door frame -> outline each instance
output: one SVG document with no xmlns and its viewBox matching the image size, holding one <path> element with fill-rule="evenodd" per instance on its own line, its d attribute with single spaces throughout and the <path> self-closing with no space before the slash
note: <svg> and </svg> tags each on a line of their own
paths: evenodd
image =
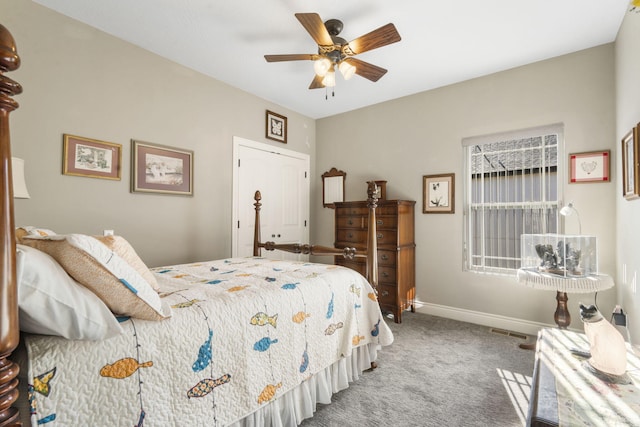
<svg viewBox="0 0 640 427">
<path fill-rule="evenodd" d="M 308 154 L 282 148 L 236 136 L 233 136 L 233 143 L 232 168 L 233 172 L 232 181 L 232 218 L 231 225 L 232 237 L 231 242 L 232 246 L 231 251 L 232 256 L 237 256 L 238 247 L 237 230 L 237 226 L 239 219 L 239 167 L 238 167 L 240 147 L 258 150 L 275 155 L 284 155 L 302 160 L 306 162 L 306 169 L 310 174 L 310 155 Z M 307 204 L 307 211 L 310 215 L 310 177 L 306 180 Z M 303 234 L 306 241 L 300 243 L 308 242 L 309 238 L 309 224 L 308 221 Z M 246 204 L 246 201 L 241 202 Z"/>
</svg>

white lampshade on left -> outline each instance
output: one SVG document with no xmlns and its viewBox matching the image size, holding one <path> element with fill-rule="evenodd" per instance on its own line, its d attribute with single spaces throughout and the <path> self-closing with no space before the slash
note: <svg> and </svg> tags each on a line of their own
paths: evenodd
<svg viewBox="0 0 640 427">
<path fill-rule="evenodd" d="M 19 198 L 26 199 L 30 198 L 27 188 L 24 173 L 24 160 L 19 158 L 12 157 L 12 169 L 13 191 L 14 198 Z"/>
<path fill-rule="evenodd" d="M 317 75 L 321 77 L 324 77 L 330 69 L 332 65 L 331 61 L 327 58 L 326 57 L 322 57 L 314 62 L 314 70 Z"/>
</svg>

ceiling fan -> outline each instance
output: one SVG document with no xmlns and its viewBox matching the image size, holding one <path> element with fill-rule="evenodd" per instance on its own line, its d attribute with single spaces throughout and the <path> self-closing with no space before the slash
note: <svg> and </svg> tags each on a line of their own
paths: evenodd
<svg viewBox="0 0 640 427">
<path fill-rule="evenodd" d="M 312 89 L 335 86 L 335 69 L 339 70 L 345 79 L 349 79 L 355 74 L 374 82 L 378 81 L 388 70 L 355 58 L 353 56 L 400 41 L 401 37 L 392 23 L 387 24 L 349 42 L 338 36 L 343 28 L 343 23 L 336 19 L 329 19 L 324 24 L 318 13 L 295 13 L 296 17 L 318 45 L 318 54 L 299 54 L 265 55 L 266 62 L 275 62 L 305 60 L 314 61 L 314 69 L 316 74 L 308 89 Z"/>
</svg>

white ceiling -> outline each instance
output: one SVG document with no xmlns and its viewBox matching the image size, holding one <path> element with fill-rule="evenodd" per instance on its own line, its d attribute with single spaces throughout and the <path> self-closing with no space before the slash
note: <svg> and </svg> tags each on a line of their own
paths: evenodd
<svg viewBox="0 0 640 427">
<path fill-rule="evenodd" d="M 347 111 L 614 41 L 625 13 L 629 7 L 629 0 L 358 0 L 67 0 L 33 0 L 38 3 L 228 84 L 312 118 L 322 118 Z M 325 89 L 308 90 L 313 77 L 312 61 L 266 63 L 263 54 L 317 53 L 317 45 L 294 16 L 298 12 L 317 12 L 323 20 L 334 18 L 344 21 L 344 31 L 339 35 L 349 41 L 390 22 L 394 23 L 402 38 L 400 42 L 361 54 L 357 58 L 387 69 L 388 73 L 375 83 L 358 76 L 346 82 L 337 74 L 335 96 L 325 99 Z"/>
</svg>

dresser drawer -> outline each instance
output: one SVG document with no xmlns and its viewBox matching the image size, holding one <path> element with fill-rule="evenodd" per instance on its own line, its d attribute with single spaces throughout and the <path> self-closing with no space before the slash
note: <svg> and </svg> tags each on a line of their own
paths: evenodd
<svg viewBox="0 0 640 427">
<path fill-rule="evenodd" d="M 361 215 L 368 216 L 369 210 L 365 203 L 364 203 L 353 206 L 336 206 L 336 215 Z M 386 205 L 382 204 L 378 204 L 375 210 L 377 215 L 390 215 L 397 216 L 398 212 L 398 207 L 394 204 Z"/>
<path fill-rule="evenodd" d="M 393 229 L 393 230 L 397 229 L 398 222 L 397 221 L 397 217 L 395 216 L 379 215 L 381 216 L 376 216 L 376 228 L 379 229 Z M 364 223 L 368 226 L 368 222 Z"/>
<path fill-rule="evenodd" d="M 397 232 L 394 230 L 377 230 L 376 236 L 378 245 L 397 245 Z"/>
<path fill-rule="evenodd" d="M 346 207 L 336 207 L 336 215 L 339 216 L 346 215 L 344 216 L 351 215 L 360 215 L 366 217 L 368 216 L 368 208 L 365 206 L 350 206 Z"/>
<path fill-rule="evenodd" d="M 378 265 L 381 266 L 394 266 L 395 268 L 396 262 L 396 256 L 397 252 L 395 251 L 383 250 L 378 250 Z"/>
<path fill-rule="evenodd" d="M 338 229 L 336 232 L 336 243 L 341 245 L 344 244 L 355 244 L 356 247 L 366 247 L 367 239 L 367 230 L 357 229 Z M 377 245 L 397 245 L 397 235 L 395 231 L 391 230 L 383 230 L 377 232 Z"/>
<path fill-rule="evenodd" d="M 336 226 L 339 228 L 353 228 L 368 229 L 368 216 L 355 215 L 339 216 L 336 217 Z M 388 229 L 397 230 L 397 218 L 392 216 L 380 216 L 376 218 L 376 229 Z"/>
<path fill-rule="evenodd" d="M 378 266 L 378 279 L 379 283 L 387 283 L 396 284 L 396 270 L 394 267 L 382 266 Z"/>
<path fill-rule="evenodd" d="M 336 218 L 336 226 L 339 228 L 357 228 L 366 229 L 368 226 L 368 220 L 366 216 L 351 215 L 347 216 L 340 216 Z"/>
<path fill-rule="evenodd" d="M 364 244 L 366 247 L 367 237 L 367 231 L 359 229 L 338 229 L 336 232 L 336 238 L 337 242 L 355 243 Z"/>
<path fill-rule="evenodd" d="M 380 305 L 396 305 L 397 299 L 396 295 L 397 289 L 395 286 L 388 285 L 382 284 L 378 284 L 377 289 L 378 287 L 378 300 Z"/>
</svg>

